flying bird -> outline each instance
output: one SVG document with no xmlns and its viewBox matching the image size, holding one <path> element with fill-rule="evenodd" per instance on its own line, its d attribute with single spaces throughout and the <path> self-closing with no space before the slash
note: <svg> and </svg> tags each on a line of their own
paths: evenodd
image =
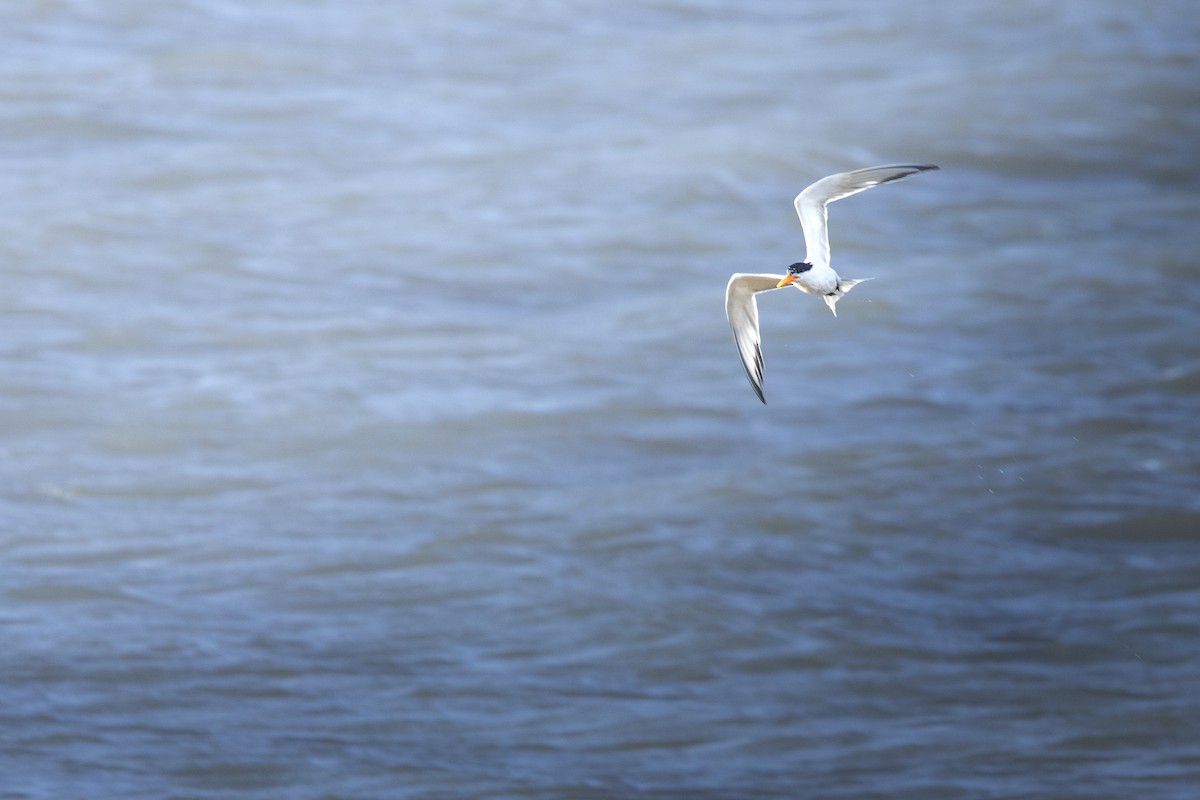
<svg viewBox="0 0 1200 800">
<path fill-rule="evenodd" d="M 906 178 L 917 173 L 940 169 L 935 165 L 899 164 L 865 168 L 826 177 L 810 185 L 795 198 L 794 203 L 803 229 L 807 251 L 805 261 L 790 264 L 785 275 L 737 273 L 731 277 L 726 289 L 726 314 L 750 384 L 762 402 L 766 403 L 763 391 L 763 360 L 755 294 L 792 285 L 801 291 L 821 296 L 835 316 L 837 301 L 854 286 L 868 279 L 843 279 L 831 268 L 827 226 L 827 204 L 878 185 Z"/>
</svg>

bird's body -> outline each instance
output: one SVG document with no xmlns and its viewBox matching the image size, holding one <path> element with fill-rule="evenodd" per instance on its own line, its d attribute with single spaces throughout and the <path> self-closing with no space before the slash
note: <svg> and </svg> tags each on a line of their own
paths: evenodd
<svg viewBox="0 0 1200 800">
<path fill-rule="evenodd" d="M 726 314 L 749 380 L 758 397 L 765 404 L 762 386 L 763 366 L 756 299 L 757 293 L 793 285 L 804 292 L 822 296 L 836 317 L 836 302 L 854 286 L 866 279 L 843 279 L 831 268 L 827 228 L 827 205 L 831 202 L 881 184 L 905 178 L 921 172 L 939 169 L 933 165 L 912 165 L 904 164 L 873 167 L 828 176 L 810 185 L 795 198 L 794 204 L 803 228 L 807 251 L 805 261 L 792 264 L 785 275 L 738 273 L 731 277 L 726 290 Z"/>
</svg>

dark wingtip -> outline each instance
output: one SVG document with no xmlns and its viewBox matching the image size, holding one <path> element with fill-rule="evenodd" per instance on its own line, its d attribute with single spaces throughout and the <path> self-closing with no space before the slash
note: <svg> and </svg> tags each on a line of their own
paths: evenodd
<svg viewBox="0 0 1200 800">
<path fill-rule="evenodd" d="M 939 170 L 939 166 L 931 164 L 895 164 L 890 168 L 908 171 L 897 173 L 878 181 L 877 185 L 880 185 L 904 179 L 926 171 Z"/>
<path fill-rule="evenodd" d="M 763 391 L 759 384 L 751 380 L 751 385 L 757 396 L 764 405 L 768 404 L 767 403 Z"/>
</svg>

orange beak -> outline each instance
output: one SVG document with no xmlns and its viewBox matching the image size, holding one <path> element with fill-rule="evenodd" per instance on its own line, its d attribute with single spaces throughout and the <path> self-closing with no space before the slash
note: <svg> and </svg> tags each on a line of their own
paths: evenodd
<svg viewBox="0 0 1200 800">
<path fill-rule="evenodd" d="M 792 283 L 796 280 L 796 276 L 789 273 L 782 278 L 777 284 L 776 288 L 780 288 Z"/>
</svg>

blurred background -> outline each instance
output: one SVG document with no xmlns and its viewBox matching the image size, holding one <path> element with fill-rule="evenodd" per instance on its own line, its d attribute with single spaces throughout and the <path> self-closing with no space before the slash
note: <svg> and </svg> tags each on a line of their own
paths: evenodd
<svg viewBox="0 0 1200 800">
<path fill-rule="evenodd" d="M 487 3 L 474 0 L 14 0 L 0 15 L 0 798 L 253 798 L 1186 798 L 1200 782 L 1200 233 L 1200 19 L 1191 2 L 666 0 Z M 761 296 L 768 407 L 748 387 L 723 315 L 723 287 L 733 271 L 781 272 L 804 252 L 791 198 L 828 173 L 896 161 L 936 162 L 942 169 L 831 206 L 833 267 L 865 283 L 831 316 L 819 299 L 788 290 Z"/>
</svg>

